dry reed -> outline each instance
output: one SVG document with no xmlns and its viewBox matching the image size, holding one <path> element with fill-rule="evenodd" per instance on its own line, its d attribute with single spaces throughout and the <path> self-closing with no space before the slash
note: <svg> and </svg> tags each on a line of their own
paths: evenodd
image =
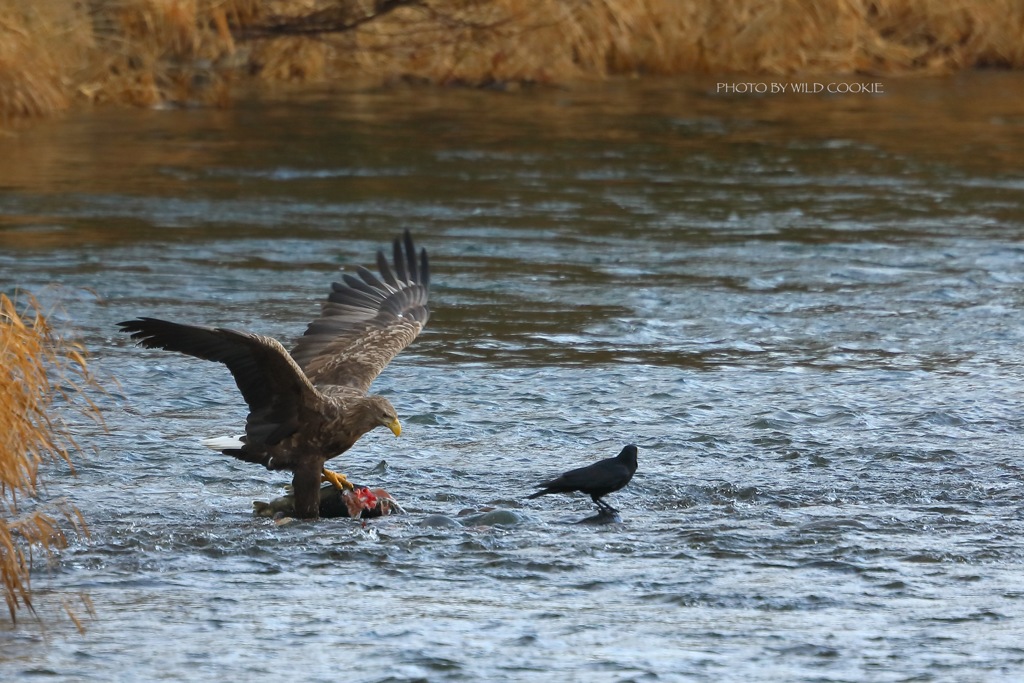
<svg viewBox="0 0 1024 683">
<path fill-rule="evenodd" d="M 54 401 L 58 398 L 100 422 L 99 409 L 80 392 L 84 387 L 96 387 L 96 381 L 87 369 L 86 354 L 82 346 L 56 336 L 34 298 L 28 297 L 21 311 L 9 297 L 0 293 L 0 576 L 3 582 L 4 596 L 13 622 L 22 607 L 34 613 L 31 593 L 30 574 L 36 549 L 47 554 L 66 545 L 65 527 L 80 532 L 85 530 L 84 522 L 76 509 L 67 502 L 55 505 L 59 518 L 39 507 L 31 511 L 22 511 L 19 498 L 26 502 L 32 501 L 40 490 L 39 468 L 46 461 L 61 461 L 71 465 L 71 454 L 77 447 L 65 424 L 53 413 Z M 68 609 L 69 616 L 82 628 L 74 612 Z"/>
<path fill-rule="evenodd" d="M 1016 0 L 277 0 L 95 0 L 85 4 L 69 0 L 0 0 L 0 117 L 32 116 L 59 109 L 75 98 L 147 105 L 225 102 L 231 83 L 253 77 L 263 81 L 388 80 L 405 79 L 444 84 L 558 83 L 618 75 L 726 72 L 771 74 L 852 73 L 943 73 L 971 67 L 1024 68 L 1024 3 Z"/>
</svg>

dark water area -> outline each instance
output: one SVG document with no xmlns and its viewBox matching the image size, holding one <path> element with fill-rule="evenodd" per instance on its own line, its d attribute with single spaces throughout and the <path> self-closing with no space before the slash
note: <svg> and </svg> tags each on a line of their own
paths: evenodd
<svg viewBox="0 0 1024 683">
<path fill-rule="evenodd" d="M 645 81 L 515 93 L 417 89 L 291 93 L 240 102 L 228 110 L 96 111 L 40 124 L 0 141 L 0 291 L 31 290 L 89 347 L 110 394 L 99 397 L 108 431 L 69 416 L 83 446 L 75 477 L 50 465 L 44 497 L 77 503 L 91 531 L 33 574 L 44 624 L 0 625 L 0 680 L 227 680 L 271 676 L 370 681 L 1015 681 L 1024 673 L 1024 484 L 1021 399 L 1024 350 L 1024 75 L 975 73 L 936 80 L 883 79 L 884 95 L 721 95 L 714 81 Z M 289 342 L 304 330 L 339 269 L 364 264 L 406 226 L 432 255 L 431 324 L 374 384 L 397 408 L 405 430 L 400 440 L 378 429 L 332 464 L 356 481 L 386 487 L 409 513 L 366 523 L 334 519 L 280 526 L 251 514 L 251 502 L 279 496 L 287 477 L 210 452 L 198 443 L 203 437 L 238 433 L 247 412 L 227 371 L 218 365 L 134 347 L 116 332 L 115 322 L 142 315 L 261 331 Z M 639 470 L 629 487 L 608 497 L 623 521 L 603 526 L 576 525 L 594 509 L 585 496 L 524 499 L 538 480 L 618 452 L 626 442 L 640 445 Z M 82 592 L 96 607 L 81 636 L 60 612 Z M 491 508 L 503 511 L 496 519 L 458 515 Z"/>
</svg>

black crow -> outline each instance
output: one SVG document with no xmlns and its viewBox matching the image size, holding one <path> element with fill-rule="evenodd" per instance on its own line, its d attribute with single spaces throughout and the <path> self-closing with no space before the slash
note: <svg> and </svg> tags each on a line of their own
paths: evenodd
<svg viewBox="0 0 1024 683">
<path fill-rule="evenodd" d="M 626 486 L 632 478 L 637 469 L 637 446 L 631 444 L 624 447 L 617 456 L 605 459 L 588 466 L 571 470 L 554 479 L 538 484 L 541 490 L 527 497 L 531 499 L 548 494 L 578 491 L 589 494 L 602 513 L 618 512 L 601 498 Z"/>
</svg>

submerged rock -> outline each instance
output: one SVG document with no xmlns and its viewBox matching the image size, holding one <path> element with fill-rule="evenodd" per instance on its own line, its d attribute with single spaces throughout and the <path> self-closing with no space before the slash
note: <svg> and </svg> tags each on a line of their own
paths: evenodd
<svg viewBox="0 0 1024 683">
<path fill-rule="evenodd" d="M 622 523 L 622 520 L 617 511 L 601 508 L 597 514 L 577 521 L 576 524 L 597 525 L 604 525 L 609 524 Z"/>
<path fill-rule="evenodd" d="M 367 519 L 405 512 L 385 489 L 357 485 L 352 489 L 340 490 L 329 483 L 320 487 L 319 514 L 321 518 L 335 518 L 342 517 Z M 253 501 L 254 515 L 274 518 L 294 516 L 294 497 L 290 492 L 269 502 Z"/>
<path fill-rule="evenodd" d="M 419 522 L 419 526 L 430 528 L 461 528 L 461 523 L 450 517 L 439 514 L 431 514 L 424 518 Z"/>
<path fill-rule="evenodd" d="M 519 524 L 525 521 L 525 517 L 520 513 L 508 509 L 488 508 L 474 510 L 462 510 L 458 514 L 456 519 L 442 514 L 431 514 L 421 520 L 418 525 L 425 527 L 438 528 L 450 528 L 499 526 L 511 526 Z"/>
<path fill-rule="evenodd" d="M 461 519 L 463 524 L 469 526 L 493 526 L 497 525 L 508 526 L 512 526 L 522 523 L 525 519 L 523 515 L 514 511 L 506 509 L 495 509 L 476 514 L 467 515 Z"/>
</svg>

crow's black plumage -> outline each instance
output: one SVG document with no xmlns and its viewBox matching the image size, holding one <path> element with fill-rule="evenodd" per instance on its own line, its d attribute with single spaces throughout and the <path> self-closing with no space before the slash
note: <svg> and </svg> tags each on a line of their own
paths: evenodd
<svg viewBox="0 0 1024 683">
<path fill-rule="evenodd" d="M 624 447 L 617 456 L 605 459 L 588 466 L 571 470 L 554 479 L 537 485 L 542 489 L 527 497 L 531 499 L 547 494 L 579 491 L 590 495 L 593 501 L 602 512 L 617 512 L 614 508 L 602 500 L 604 496 L 625 487 L 632 478 L 637 469 L 637 446 L 631 444 Z"/>
</svg>

